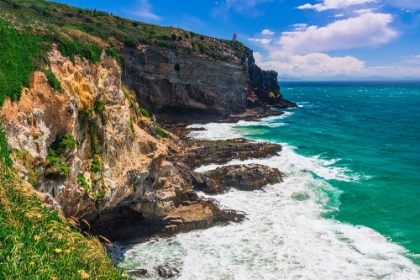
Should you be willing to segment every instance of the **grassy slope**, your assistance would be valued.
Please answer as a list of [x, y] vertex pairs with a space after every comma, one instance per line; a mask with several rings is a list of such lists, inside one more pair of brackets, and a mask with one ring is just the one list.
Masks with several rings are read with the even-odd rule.
[[140, 22], [115, 16], [106, 12], [82, 9], [61, 4], [39, 0], [0, 0], [0, 9], [1, 13], [15, 16], [18, 22], [25, 24], [37, 24], [45, 24], [64, 29], [70, 28], [79, 30], [94, 36], [98, 37], [117, 48], [125, 45], [127, 47], [134, 47], [139, 44], [158, 45], [174, 49], [183, 49], [189, 52], [194, 52], [203, 54], [218, 60], [229, 61], [242, 61], [244, 57], [245, 46], [241, 43], [236, 41], [217, 39], [197, 34], [184, 30], [171, 27], [164, 27]]

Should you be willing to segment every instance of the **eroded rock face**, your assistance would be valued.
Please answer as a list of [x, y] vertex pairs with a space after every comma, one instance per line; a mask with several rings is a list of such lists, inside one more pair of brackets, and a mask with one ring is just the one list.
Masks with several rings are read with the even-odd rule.
[[136, 92], [138, 100], [148, 109], [158, 114], [158, 119], [174, 123], [174, 120], [200, 118], [206, 115], [211, 115], [215, 117], [221, 117], [244, 111], [246, 104], [247, 89], [246, 85], [248, 80], [246, 68], [241, 63], [216, 61], [205, 56], [193, 55], [185, 51], [175, 51], [167, 48], [155, 46], [145, 46], [141, 49], [123, 49], [123, 81]]
[[219, 167], [214, 170], [206, 172], [205, 174], [216, 181], [220, 185], [222, 186], [225, 191], [233, 187], [242, 190], [248, 190], [246, 191], [254, 190], [263, 189], [261, 188], [268, 184], [278, 183], [282, 181], [282, 175], [280, 171], [276, 168], [271, 168], [263, 165], [255, 164], [251, 164], [247, 165], [234, 165]]
[[274, 96], [271, 92], [280, 90], [276, 72], [263, 70], [255, 64], [252, 50], [245, 48], [245, 53], [242, 61], [237, 59], [230, 61], [217, 61], [204, 55], [192, 54], [183, 49], [175, 50], [157, 46], [144, 46], [138, 49], [126, 48], [122, 50], [123, 64], [123, 81], [136, 92], [138, 101], [148, 109], [157, 114], [159, 120], [169, 123], [184, 122], [198, 122], [223, 119], [232, 114], [244, 113], [246, 108], [261, 108], [266, 111], [266, 105], [280, 105], [285, 108], [297, 106], [295, 104], [284, 100], [279, 96]]
[[[43, 72], [37, 71], [31, 75], [31, 89], [24, 89], [20, 102], [7, 101], [2, 108], [1, 117], [8, 139], [10, 148], [16, 151], [14, 156], [22, 178], [32, 180], [38, 191], [44, 193], [44, 198], [62, 209], [67, 216], [86, 219], [92, 224], [105, 225], [110, 222], [121, 220], [145, 220], [147, 225], [154, 225], [153, 230], [160, 231], [165, 228], [169, 233], [184, 229], [180, 225], [186, 224], [185, 228], [209, 225], [219, 215], [212, 205], [203, 203], [193, 191], [191, 184], [181, 176], [177, 167], [168, 160], [168, 147], [174, 150], [180, 150], [179, 144], [169, 139], [157, 139], [153, 129], [157, 125], [151, 120], [135, 113], [121, 88], [121, 69], [114, 59], [103, 52], [101, 62], [96, 64], [76, 58], [75, 66], [69, 59], [64, 57], [55, 49], [49, 53], [51, 69], [61, 84], [62, 93], [51, 88]], [[60, 151], [60, 164], [51, 164], [51, 148], [66, 135], [75, 140], [75, 145]], [[69, 166], [67, 171], [62, 166]], [[171, 224], [172, 219], [178, 222]]]

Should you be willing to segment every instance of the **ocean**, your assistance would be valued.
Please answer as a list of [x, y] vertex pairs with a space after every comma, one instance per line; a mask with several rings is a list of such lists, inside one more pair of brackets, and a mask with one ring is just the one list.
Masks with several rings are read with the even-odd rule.
[[[264, 191], [245, 192], [233, 190], [225, 194], [214, 196], [224, 207], [247, 212], [247, 218], [244, 222], [184, 233], [168, 238], [156, 238], [140, 244], [124, 245], [115, 244], [114, 257], [120, 267], [127, 270], [141, 268], [148, 270], [149, 279], [160, 279], [153, 268], [164, 263], [181, 270], [180, 279], [420, 279], [420, 148], [420, 82], [285, 82], [280, 84], [284, 98], [296, 102], [300, 107], [286, 110], [284, 116], [264, 118], [261, 122], [241, 121], [235, 124], [219, 124], [193, 125], [207, 130], [191, 132], [190, 136], [199, 139], [226, 139], [239, 137], [282, 144], [283, 148], [279, 155], [265, 159], [251, 159], [244, 161], [233, 161], [227, 164], [258, 163], [277, 168], [285, 174], [284, 182], [267, 186]], [[214, 169], [218, 165], [210, 165], [197, 168], [202, 171]]]

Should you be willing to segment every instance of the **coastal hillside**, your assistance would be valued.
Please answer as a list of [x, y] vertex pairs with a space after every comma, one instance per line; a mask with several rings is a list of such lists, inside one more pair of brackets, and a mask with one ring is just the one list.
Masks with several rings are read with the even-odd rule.
[[[106, 234], [111, 240], [128, 239], [159, 232], [171, 234], [184, 230], [208, 227], [218, 222], [241, 221], [244, 215], [228, 209], [220, 209], [214, 201], [198, 197], [193, 188], [198, 187], [213, 193], [221, 190], [218, 181], [193, 171], [188, 146], [175, 135], [164, 129], [159, 123], [225, 119], [234, 114], [255, 116], [267, 112], [270, 107], [287, 107], [296, 105], [281, 98], [276, 72], [261, 70], [255, 63], [251, 50], [239, 42], [212, 38], [175, 28], [151, 25], [118, 17], [99, 11], [85, 10], [45, 1], [22, 1], [0, 0], [0, 113], [2, 138], [0, 149], [1, 161], [15, 169], [6, 173], [30, 184], [34, 193], [53, 211], [83, 222], [80, 227], [88, 232]], [[241, 158], [277, 152], [279, 145], [234, 143]], [[9, 196], [9, 190], [18, 185], [2, 183], [2, 195]], [[6, 208], [12, 207], [7, 196], [1, 203]], [[6, 255], [1, 255], [0, 263], [4, 263]], [[218, 151], [210, 150], [208, 158]]]

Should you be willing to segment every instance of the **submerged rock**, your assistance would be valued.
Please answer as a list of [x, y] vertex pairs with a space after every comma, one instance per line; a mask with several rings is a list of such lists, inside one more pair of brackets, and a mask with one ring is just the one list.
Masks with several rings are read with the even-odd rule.
[[214, 170], [207, 172], [204, 174], [215, 180], [217, 184], [221, 186], [225, 190], [234, 187], [243, 190], [257, 190], [268, 184], [278, 183], [282, 181], [282, 173], [276, 168], [272, 168], [265, 166], [257, 164], [251, 164], [247, 165], [233, 165], [229, 166], [219, 167]]
[[167, 263], [166, 263], [155, 267], [155, 268], [159, 276], [165, 278], [172, 278], [180, 274], [180, 272], [177, 268], [173, 267], [172, 267]]
[[136, 277], [146, 276], [148, 273], [149, 272], [145, 269], [135, 269], [127, 271], [127, 275], [128, 274], [132, 276], [138, 276]]

